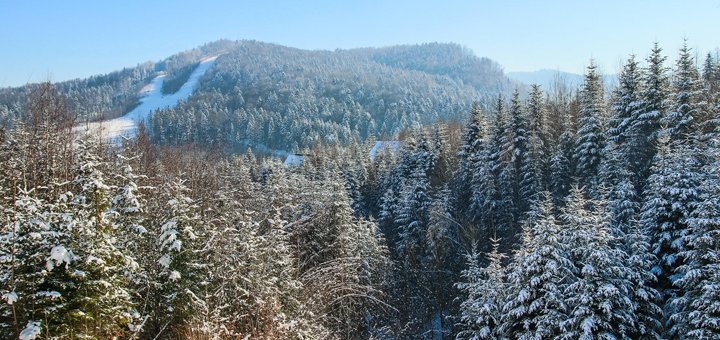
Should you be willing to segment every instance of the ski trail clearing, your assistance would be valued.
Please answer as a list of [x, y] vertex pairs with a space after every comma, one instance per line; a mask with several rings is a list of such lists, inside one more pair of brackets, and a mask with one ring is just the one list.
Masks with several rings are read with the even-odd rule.
[[136, 131], [137, 125], [142, 121], [146, 121], [152, 112], [162, 108], [175, 107], [182, 100], [187, 99], [193, 92], [200, 78], [205, 74], [215, 61], [217, 56], [206, 58], [201, 60], [199, 64], [191, 74], [188, 79], [176, 93], [165, 95], [162, 94], [162, 86], [166, 75], [162, 74], [155, 77], [150, 84], [143, 87], [139, 93], [139, 105], [125, 115], [121, 117], [109, 120], [91, 123], [87, 125], [83, 124], [75, 127], [75, 132], [96, 133], [101, 133], [103, 137], [111, 140], [117, 143], [121, 142], [119, 137], [133, 137]]

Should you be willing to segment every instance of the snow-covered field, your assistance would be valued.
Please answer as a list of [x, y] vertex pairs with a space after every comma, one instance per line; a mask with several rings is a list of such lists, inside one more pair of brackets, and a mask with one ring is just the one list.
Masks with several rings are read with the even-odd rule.
[[159, 109], [177, 106], [179, 101], [187, 99], [193, 92], [199, 80], [215, 62], [217, 56], [203, 59], [195, 70], [193, 71], [188, 79], [176, 93], [163, 96], [162, 87], [166, 74], [161, 74], [154, 78], [151, 83], [143, 87], [138, 94], [140, 104], [131, 111], [121, 117], [110, 120], [79, 125], [74, 130], [78, 132], [99, 133], [106, 138], [117, 142], [121, 136], [131, 137], [135, 134], [137, 126], [141, 121], [146, 120], [152, 112]]

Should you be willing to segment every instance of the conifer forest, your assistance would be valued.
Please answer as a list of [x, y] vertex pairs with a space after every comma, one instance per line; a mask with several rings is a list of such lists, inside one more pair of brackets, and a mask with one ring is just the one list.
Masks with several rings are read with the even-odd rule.
[[[223, 40], [175, 55], [167, 59], [85, 79], [0, 88], [0, 339], [720, 339], [720, 60], [717, 54], [698, 55], [687, 43], [677, 52], [649, 42], [647, 51], [627, 56], [615, 81], [607, 82], [592, 59], [577, 87], [557, 79], [551, 86], [525, 85], [508, 79], [499, 65], [456, 44], [430, 44], [329, 51], [309, 51], [254, 41]], [[144, 108], [136, 93], [160, 72], [164, 75], [158, 98], [168, 98], [196, 80], [194, 90], [176, 104], [153, 109], [125, 134], [108, 137], [101, 124]]]

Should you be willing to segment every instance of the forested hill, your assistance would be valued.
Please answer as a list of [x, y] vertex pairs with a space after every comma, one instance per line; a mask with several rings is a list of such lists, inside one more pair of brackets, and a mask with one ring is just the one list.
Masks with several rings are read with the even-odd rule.
[[[193, 96], [177, 107], [157, 114], [149, 121], [151, 138], [162, 144], [182, 144], [190, 142], [201, 144], [220, 143], [231, 146], [263, 144], [273, 148], [291, 149], [322, 143], [345, 143], [373, 136], [388, 135], [439, 120], [457, 120], [467, 113], [473, 101], [487, 102], [501, 93], [508, 93], [513, 86], [498, 64], [488, 59], [475, 56], [471, 51], [458, 45], [434, 43], [419, 45], [327, 51], [311, 51], [254, 41], [229, 41], [223, 40], [180, 53], [158, 63], [147, 63], [105, 75], [57, 83], [58, 90], [67, 97], [70, 108], [81, 122], [112, 118], [129, 111], [137, 102], [137, 92], [159, 72], [168, 73], [163, 90], [171, 92], [185, 81], [188, 74], [202, 57], [220, 55], [212, 69], [201, 79]], [[10, 117], [21, 114], [27, 97], [37, 85], [0, 89], [0, 119], [6, 120]]]

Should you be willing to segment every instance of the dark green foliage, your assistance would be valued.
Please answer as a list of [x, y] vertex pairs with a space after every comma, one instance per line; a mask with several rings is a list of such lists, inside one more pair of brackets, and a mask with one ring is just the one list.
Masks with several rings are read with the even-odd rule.
[[181, 68], [166, 76], [167, 77], [163, 80], [162, 89], [162, 93], [165, 95], [172, 94], [176, 92], [181, 88], [184, 83], [186, 83], [192, 73], [199, 64], [200, 63], [194, 63], [189, 65], [184, 66]]

